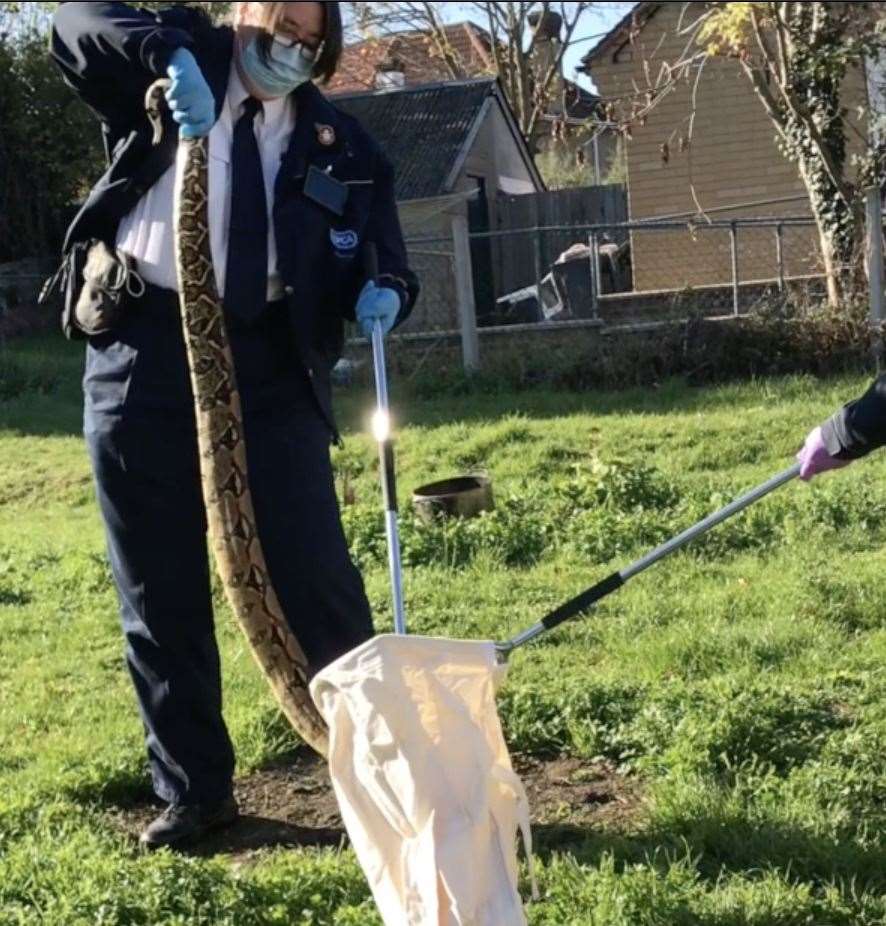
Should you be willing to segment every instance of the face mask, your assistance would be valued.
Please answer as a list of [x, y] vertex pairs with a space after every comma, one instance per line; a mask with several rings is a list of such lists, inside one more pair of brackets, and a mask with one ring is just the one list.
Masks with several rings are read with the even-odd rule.
[[287, 95], [311, 79], [316, 58], [316, 53], [311, 51], [301, 44], [287, 45], [275, 38], [272, 42], [269, 56], [265, 60], [260, 52], [257, 37], [253, 37], [243, 46], [240, 59], [244, 73], [258, 92], [270, 98], [279, 98]]

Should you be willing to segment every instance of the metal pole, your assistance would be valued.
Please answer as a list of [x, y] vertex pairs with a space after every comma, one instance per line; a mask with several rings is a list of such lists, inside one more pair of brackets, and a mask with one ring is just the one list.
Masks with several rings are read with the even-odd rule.
[[880, 191], [877, 187], [866, 190], [867, 235], [868, 249], [868, 271], [870, 287], [870, 322], [875, 331], [873, 350], [878, 373], [881, 371], [883, 347], [880, 331], [884, 318], [884, 279], [882, 213], [881, 208]]
[[723, 508], [700, 521], [680, 534], [657, 547], [645, 556], [598, 583], [510, 640], [496, 645], [497, 654], [502, 659], [506, 659], [512, 650], [527, 643], [571, 617], [588, 611], [601, 599], [619, 588], [634, 576], [668, 556], [729, 518], [740, 512], [798, 476], [801, 464], [797, 463], [741, 496]]
[[[475, 240], [553, 233], [566, 233], [570, 235], [586, 234], [595, 228], [606, 225], [606, 221], [551, 225], [533, 225], [523, 228], [507, 229], [485, 232], [470, 232], [470, 239]], [[666, 221], [656, 219], [613, 223], [622, 231], [651, 229], [652, 230], [671, 229], [685, 231], [687, 227], [686, 221]], [[774, 228], [778, 223], [788, 227], [815, 227], [812, 220], [799, 218], [793, 219], [788, 218], [776, 220], [747, 218], [740, 221], [743, 227], [766, 228]], [[448, 243], [450, 239], [436, 236], [414, 237], [406, 239], [408, 245], [413, 246]], [[704, 222], [704, 229], [728, 229], [732, 222], [718, 221]]]
[[601, 185], [601, 169], [599, 143], [599, 132], [595, 132], [593, 139], [594, 175], [595, 173], [595, 185]]
[[594, 237], [594, 260], [596, 289], [595, 298], [598, 305], [603, 293], [602, 271], [600, 245], [600, 236], [595, 232]]
[[451, 220], [457, 304], [462, 345], [463, 367], [468, 374], [478, 371], [480, 367], [479, 339], [477, 325], [469, 226], [467, 216], [462, 214], [454, 214]]
[[385, 507], [385, 520], [389, 570], [392, 589], [395, 633], [406, 634], [406, 625], [402, 583], [402, 571], [393, 449], [390, 433], [390, 419], [385, 359], [383, 327], [380, 321], [376, 321], [372, 335], [372, 344], [377, 400], [376, 425], [379, 448]]
[[730, 225], [731, 260], [732, 264], [733, 304], [733, 315], [739, 316], [739, 272], [737, 223], [733, 220]]
[[[384, 333], [381, 321], [377, 320], [373, 327], [371, 339], [375, 379], [377, 404], [373, 425], [378, 444], [385, 514], [385, 521], [389, 569], [392, 591], [395, 633], [406, 634], [406, 624], [402, 585], [402, 570], [398, 518], [398, 509], [393, 445], [391, 437], [391, 428], [384, 344]], [[366, 274], [372, 280], [377, 280], [379, 273], [377, 246], [370, 242], [365, 245]]]
[[534, 254], [535, 278], [537, 294], [537, 307], [539, 320], [544, 318], [542, 299], [543, 256], [542, 253], [542, 232], [537, 230], [534, 240]]
[[785, 286], [784, 257], [783, 252], [783, 226], [780, 222], [775, 228], [776, 244], [777, 276], [779, 292], [784, 294]]
[[795, 464], [751, 490], [724, 507], [658, 547], [620, 572], [621, 578], [626, 581], [715, 527], [797, 477], [800, 471], [800, 464]]
[[591, 309], [593, 318], [599, 318], [599, 264], [598, 255], [599, 255], [597, 234], [594, 230], [589, 236], [590, 252], [590, 271]]

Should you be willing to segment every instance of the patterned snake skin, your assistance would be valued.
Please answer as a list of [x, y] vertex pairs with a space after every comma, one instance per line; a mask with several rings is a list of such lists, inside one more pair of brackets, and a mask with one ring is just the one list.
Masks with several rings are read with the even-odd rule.
[[[257, 660], [283, 710], [298, 734], [319, 753], [326, 755], [328, 743], [327, 729], [308, 692], [308, 666], [305, 654], [286, 621], [269, 576], [257, 529], [248, 480], [240, 398], [210, 251], [208, 205], [207, 139], [180, 139], [179, 146], [184, 148], [185, 168], [179, 172], [175, 196], [176, 258], [183, 328], [195, 404], [202, 487], [214, 557], [229, 602]], [[163, 133], [162, 108], [169, 81], [159, 80], [150, 87], [146, 96], [146, 110], [154, 131], [154, 144], [159, 144]]]

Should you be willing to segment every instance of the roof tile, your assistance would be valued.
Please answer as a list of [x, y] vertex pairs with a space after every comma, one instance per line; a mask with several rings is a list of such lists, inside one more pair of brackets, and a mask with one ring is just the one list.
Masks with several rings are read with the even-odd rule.
[[380, 92], [371, 92], [335, 97], [333, 101], [336, 106], [358, 119], [361, 124], [377, 141], [395, 168], [397, 200], [403, 201], [440, 196], [452, 191], [446, 189], [446, 181], [489, 95], [494, 92], [495, 81], [490, 78], [468, 81], [440, 83]]

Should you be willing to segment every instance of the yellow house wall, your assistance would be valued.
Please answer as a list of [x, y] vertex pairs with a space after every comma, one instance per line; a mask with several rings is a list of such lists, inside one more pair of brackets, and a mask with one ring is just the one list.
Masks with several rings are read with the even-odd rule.
[[[635, 125], [627, 150], [629, 207], [632, 220], [719, 209], [763, 201], [800, 197], [795, 201], [712, 214], [711, 218], [724, 219], [754, 216], [809, 216], [809, 208], [797, 167], [782, 155], [775, 142], [775, 129], [736, 60], [714, 59], [707, 62], [694, 99], [694, 121], [690, 138], [690, 119], [693, 115], [692, 83], [683, 80], [652, 109], [644, 125]], [[641, 231], [632, 235], [635, 290], [675, 289], [731, 282], [731, 249], [728, 231], [690, 232]], [[654, 81], [663, 63], [679, 61], [686, 51], [687, 37], [678, 35], [684, 3], [666, 3], [652, 16], [631, 45], [601, 54], [592, 67], [592, 75], [603, 97], [625, 98], [636, 85], [645, 88], [644, 60]], [[739, 271], [741, 280], [776, 278], [775, 230], [739, 230]], [[791, 229], [784, 234], [785, 272], [790, 276], [814, 272], [819, 264], [815, 231]], [[864, 99], [863, 77], [855, 72], [848, 78], [844, 99]], [[662, 145], [668, 143], [669, 161], [662, 158]], [[683, 13], [683, 28], [696, 13]], [[689, 141], [681, 152], [680, 137]]]

